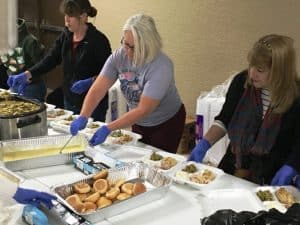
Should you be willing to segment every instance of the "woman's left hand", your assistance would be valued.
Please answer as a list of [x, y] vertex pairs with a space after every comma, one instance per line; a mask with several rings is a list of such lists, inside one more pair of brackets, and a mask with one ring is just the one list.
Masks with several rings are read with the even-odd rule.
[[292, 184], [292, 180], [293, 178], [297, 173], [297, 171], [292, 167], [288, 165], [283, 165], [277, 172], [273, 179], [272, 180], [271, 185], [273, 186], [277, 186], [288, 185]]

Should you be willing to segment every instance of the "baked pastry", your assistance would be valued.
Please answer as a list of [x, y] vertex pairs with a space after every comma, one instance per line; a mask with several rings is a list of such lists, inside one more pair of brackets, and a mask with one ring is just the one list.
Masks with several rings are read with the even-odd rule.
[[91, 188], [89, 184], [85, 183], [78, 183], [73, 186], [74, 190], [74, 192], [79, 193], [79, 194], [86, 193], [90, 192]]
[[93, 176], [94, 181], [95, 180], [99, 179], [103, 179], [107, 178], [108, 174], [108, 170], [106, 169], [102, 169], [102, 170]]
[[105, 197], [107, 197], [107, 198], [112, 200], [116, 199], [117, 195], [120, 193], [120, 189], [115, 187], [111, 188], [107, 193], [106, 191]]
[[99, 179], [95, 181], [93, 185], [93, 188], [95, 192], [99, 192], [101, 194], [107, 193], [105, 192], [108, 190], [109, 184], [108, 186], [108, 181], [105, 179]]
[[133, 195], [137, 195], [141, 193], [146, 192], [146, 188], [144, 184], [140, 182], [135, 182], [137, 183], [134, 183], [132, 191], [133, 191]]
[[112, 201], [109, 199], [105, 197], [100, 197], [100, 198], [96, 203], [98, 207], [99, 208], [103, 208], [112, 204]]
[[83, 204], [84, 208], [84, 212], [86, 213], [95, 211], [97, 209], [97, 205], [93, 202], [84, 202]]
[[131, 197], [132, 195], [125, 193], [121, 193], [117, 195], [116, 199], [121, 201], [127, 199]]
[[121, 191], [124, 193], [126, 193], [130, 195], [134, 194], [133, 193], [132, 189], [133, 191], [133, 183], [131, 183], [127, 182], [129, 183], [124, 183], [121, 187]]
[[76, 211], [81, 213], [84, 212], [85, 208], [78, 195], [76, 194], [74, 194], [69, 196], [65, 199], [66, 201], [67, 202], [76, 210]]
[[95, 203], [100, 197], [100, 193], [98, 192], [96, 192], [90, 195], [83, 200], [86, 202], [91, 202]]

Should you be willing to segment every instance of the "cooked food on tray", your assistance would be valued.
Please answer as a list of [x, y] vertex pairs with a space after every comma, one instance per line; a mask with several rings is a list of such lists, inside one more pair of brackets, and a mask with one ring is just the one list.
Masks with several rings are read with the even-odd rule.
[[52, 110], [47, 112], [47, 117], [50, 118], [54, 118], [60, 116], [65, 115], [65, 111], [63, 109], [60, 109], [56, 110]]
[[144, 183], [140, 182], [131, 182], [121, 178], [114, 181], [107, 180], [108, 170], [103, 170], [93, 176], [92, 183], [84, 182], [80, 182], [73, 185], [72, 190], [72, 194], [65, 199], [74, 209], [80, 213], [92, 212], [98, 209], [106, 207], [112, 204], [116, 201], [122, 201], [127, 199], [131, 197], [142, 193], [147, 191]]
[[279, 201], [280, 202], [284, 204], [288, 207], [289, 207], [293, 204], [295, 203], [295, 199], [293, 195], [285, 188], [282, 187], [280, 188], [279, 189], [275, 191], [275, 194], [277, 198]]
[[155, 152], [153, 152], [150, 157], [150, 160], [157, 161], [158, 161], [162, 159], [164, 159], [162, 158], [164, 157], [159, 154]]
[[261, 201], [274, 201], [274, 199], [273, 195], [270, 190], [258, 190], [260, 191], [256, 192], [256, 194], [259, 198]]
[[190, 165], [187, 165], [181, 170], [188, 173], [194, 173], [198, 171], [197, 167], [193, 164], [188, 164]]
[[[192, 173], [190, 172], [183, 171], [183, 169], [179, 171], [176, 172], [175, 176], [180, 179], [183, 180], [191, 181], [191, 182], [199, 184], [207, 184], [214, 180], [216, 178], [216, 174], [212, 171], [208, 169], [203, 169], [205, 170], [199, 171], [196, 167], [197, 171]], [[186, 168], [187, 167], [183, 168], [186, 169]]]
[[145, 160], [146, 163], [148, 163], [153, 166], [159, 168], [163, 170], [168, 170], [172, 168], [178, 164], [178, 160], [170, 155], [172, 155], [173, 154], [168, 154], [153, 152], [149, 157], [149, 154]]
[[93, 122], [87, 125], [87, 127], [91, 129], [95, 129], [100, 128], [100, 125], [96, 123]]
[[29, 102], [17, 100], [2, 100], [4, 101], [0, 101], [0, 115], [3, 116], [17, 116], [36, 111], [40, 109], [40, 105]]
[[216, 175], [210, 170], [206, 169], [201, 173], [194, 173], [190, 176], [190, 180], [195, 183], [202, 184], [207, 184], [215, 179]]
[[124, 144], [129, 142], [133, 140], [133, 137], [128, 134], [123, 133], [121, 130], [117, 130], [119, 131], [115, 131], [110, 134], [111, 137], [116, 138], [116, 139], [112, 141], [115, 144]]
[[171, 168], [177, 164], [177, 160], [174, 158], [170, 157], [166, 157], [162, 159], [161, 162], [160, 168], [166, 170], [170, 169]]

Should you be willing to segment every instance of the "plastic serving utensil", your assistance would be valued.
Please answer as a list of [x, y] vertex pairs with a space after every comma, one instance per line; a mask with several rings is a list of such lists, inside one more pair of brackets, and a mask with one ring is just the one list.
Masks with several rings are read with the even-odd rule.
[[62, 152], [72, 139], [74, 136], [72, 135], [63, 146], [60, 150], [59, 153], [62, 154]]

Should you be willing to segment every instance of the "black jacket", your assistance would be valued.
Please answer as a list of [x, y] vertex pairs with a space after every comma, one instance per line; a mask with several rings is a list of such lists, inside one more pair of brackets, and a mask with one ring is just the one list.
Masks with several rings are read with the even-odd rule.
[[[268, 184], [271, 180], [277, 171], [282, 165], [287, 164], [291, 166], [300, 173], [300, 98], [297, 98], [292, 105], [286, 112], [282, 114], [280, 128], [277, 138], [269, 154], [261, 157], [251, 155], [245, 156], [242, 160], [246, 162], [246, 169], [250, 169], [253, 176], [252, 181], [261, 184], [263, 183]], [[247, 76], [248, 71], [243, 71], [234, 78], [230, 86], [226, 96], [226, 100], [219, 115], [214, 118], [215, 120], [221, 120], [227, 129], [228, 126], [238, 103], [244, 91], [244, 86]], [[219, 167], [231, 174], [234, 173], [235, 156], [231, 153], [229, 144], [229, 148], [220, 163]]]
[[[79, 95], [71, 92], [70, 88], [74, 82], [91, 77], [96, 76], [99, 74], [106, 60], [111, 53], [111, 49], [109, 41], [106, 36], [95, 28], [92, 24], [88, 23], [88, 30], [83, 40], [81, 40], [76, 49], [75, 60], [72, 59], [72, 42], [73, 34], [66, 27], [56, 40], [54, 44], [45, 57], [37, 64], [29, 69], [32, 75], [33, 79], [36, 79], [43, 74], [48, 72], [59, 64], [63, 63], [63, 71], [64, 75], [63, 80], [63, 89], [64, 95], [69, 103], [80, 109], [82, 105], [86, 93]], [[107, 95], [103, 100], [107, 101]]]

